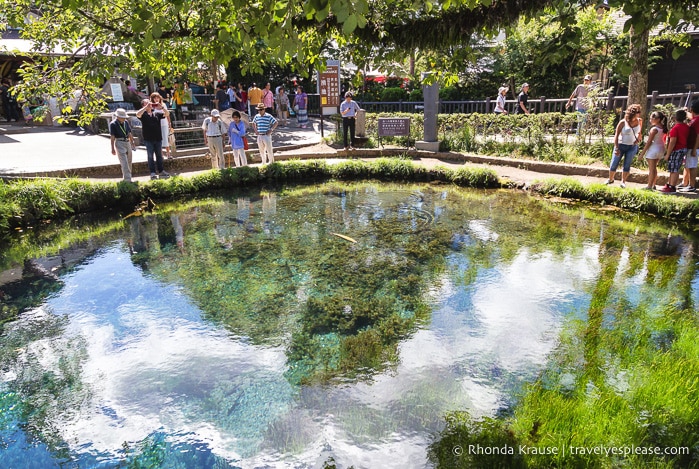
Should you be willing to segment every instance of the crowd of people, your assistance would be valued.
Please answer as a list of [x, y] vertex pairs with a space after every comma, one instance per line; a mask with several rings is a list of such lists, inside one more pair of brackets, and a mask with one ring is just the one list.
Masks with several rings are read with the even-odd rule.
[[[292, 109], [297, 119], [297, 127], [305, 129], [308, 124], [308, 96], [301, 86], [297, 86], [293, 96], [289, 96], [282, 85], [273, 90], [269, 82], [261, 89], [254, 83], [246, 90], [241, 83], [231, 87], [223, 82], [218, 85], [214, 100], [215, 107], [204, 120], [201, 127], [205, 144], [208, 148], [213, 169], [225, 169], [224, 147], [230, 144], [234, 167], [247, 165], [248, 134], [254, 133], [263, 164], [273, 163], [272, 133], [280, 126], [287, 127]], [[633, 160], [636, 155], [648, 162], [648, 183], [645, 189], [655, 190], [660, 160], [667, 161], [668, 183], [659, 190], [663, 193], [696, 192], [697, 152], [699, 145], [699, 100], [695, 100], [689, 110], [691, 121], [687, 119], [687, 110], [681, 109], [674, 114], [675, 125], [668, 130], [668, 118], [662, 111], [654, 111], [650, 116], [650, 129], [643, 149], [639, 154], [639, 148], [643, 138], [643, 122], [640, 104], [630, 104], [615, 129], [613, 153], [606, 184], [613, 184], [620, 163], [622, 167], [620, 186], [625, 189]], [[186, 83], [182, 88], [176, 83], [172, 92], [161, 86], [144, 101], [136, 116], [141, 120], [151, 179], [166, 178], [170, 176], [163, 168], [163, 153], [166, 158], [172, 157], [169, 150], [173, 128], [166, 100], [170, 100], [174, 109], [187, 109], [185, 104], [193, 102], [191, 90]], [[135, 147], [131, 129], [126, 120], [127, 112], [119, 108], [110, 127], [112, 153], [118, 155], [125, 181], [131, 181], [131, 152]], [[345, 150], [353, 149], [355, 136], [355, 118], [360, 107], [352, 98], [352, 92], [347, 92], [340, 106]], [[565, 107], [570, 107], [574, 101], [576, 110], [580, 116], [579, 125], [583, 123], [589, 105], [587, 97], [591, 87], [591, 75], [586, 75], [570, 96]], [[523, 83], [519, 94], [515, 113], [529, 115], [528, 100], [529, 84]], [[498, 114], [507, 114], [506, 101], [507, 87], [503, 86], [499, 90], [494, 110]], [[221, 113], [230, 111], [230, 123], [226, 125], [221, 118]], [[683, 181], [679, 183], [679, 173], [684, 166]], [[249, 129], [245, 122], [244, 115], [251, 118]]]
[[[227, 143], [231, 148], [234, 166], [246, 166], [248, 161], [245, 152], [249, 146], [247, 137], [251, 130], [255, 134], [258, 147], [263, 164], [274, 163], [272, 134], [278, 126], [286, 127], [289, 123], [289, 114], [293, 110], [297, 120], [297, 127], [306, 129], [308, 125], [308, 96], [301, 86], [297, 86], [292, 99], [288, 96], [284, 87], [279, 85], [273, 92], [269, 82], [261, 89], [254, 84], [246, 90], [240, 82], [237, 86], [229, 86], [224, 81], [218, 85], [213, 102], [215, 107], [203, 121], [202, 128], [204, 143], [208, 148], [213, 169], [225, 169], [224, 149]], [[135, 114], [141, 122], [143, 137], [151, 179], [168, 178], [169, 174], [163, 169], [163, 159], [172, 157], [170, 148], [174, 131], [172, 121], [183, 119], [183, 113], [189, 110], [187, 105], [195, 99], [186, 81], [181, 88], [177, 82], [171, 90], [160, 83], [157, 90], [142, 101], [142, 107]], [[127, 120], [128, 114], [124, 108], [118, 108], [114, 114], [114, 119], [109, 126], [112, 154], [117, 155], [121, 164], [124, 181], [132, 181], [132, 153], [135, 149], [133, 131]], [[221, 117], [222, 112], [229, 112], [230, 124], [224, 123]], [[354, 138], [354, 126], [352, 126], [352, 143]], [[250, 128], [246, 126], [245, 120], [250, 121]]]
[[[689, 109], [678, 109], [674, 114], [675, 125], [668, 129], [668, 117], [661, 111], [653, 111], [650, 116], [650, 129], [643, 148], [639, 154], [639, 146], [643, 139], [642, 129], [641, 106], [637, 104], [628, 105], [623, 117], [616, 127], [614, 138], [614, 147], [607, 184], [614, 184], [618, 165], [623, 162], [621, 187], [625, 188], [633, 159], [637, 154], [640, 159], [645, 158], [648, 164], [648, 181], [645, 190], [655, 190], [660, 160], [667, 163], [668, 181], [659, 191], [670, 195], [677, 192], [696, 193], [696, 181], [699, 158], [697, 152], [699, 145], [699, 100], [694, 100]], [[680, 172], [684, 173], [680, 184]]]
[[273, 91], [271, 83], [267, 83], [261, 90], [254, 82], [247, 90], [240, 82], [236, 85], [230, 85], [225, 82], [220, 82], [217, 86], [213, 103], [215, 109], [222, 112], [232, 108], [238, 111], [243, 112], [252, 117], [258, 112], [258, 105], [262, 104], [267, 114], [273, 114], [280, 120], [280, 124], [285, 127], [289, 122], [290, 113], [293, 112], [297, 120], [297, 128], [308, 128], [308, 96], [301, 85], [296, 86], [294, 94], [290, 96], [283, 85], [277, 86]]
[[[650, 116], [650, 129], [643, 149], [639, 152], [640, 145], [643, 140], [643, 128], [642, 109], [639, 104], [632, 104], [627, 107], [622, 118], [615, 128], [614, 146], [606, 185], [614, 184], [618, 166], [622, 164], [621, 182], [620, 186], [625, 189], [633, 160], [636, 155], [648, 162], [648, 181], [645, 190], [656, 190], [659, 161], [667, 161], [668, 181], [659, 191], [668, 194], [679, 192], [696, 192], [696, 181], [698, 161], [697, 151], [699, 146], [699, 100], [695, 100], [689, 109], [678, 109], [674, 115], [675, 124], [668, 130], [668, 117], [662, 111], [653, 111]], [[588, 96], [592, 88], [592, 75], [585, 75], [582, 84], [577, 85], [564, 107], [569, 108], [575, 101], [575, 109], [578, 114], [578, 133], [584, 124], [590, 104]], [[518, 97], [515, 113], [529, 115], [528, 102], [529, 84], [523, 83]], [[502, 115], [508, 114], [506, 107], [506, 96], [509, 90], [508, 86], [499, 87], [494, 113]], [[679, 183], [680, 170], [684, 167], [682, 182]]]

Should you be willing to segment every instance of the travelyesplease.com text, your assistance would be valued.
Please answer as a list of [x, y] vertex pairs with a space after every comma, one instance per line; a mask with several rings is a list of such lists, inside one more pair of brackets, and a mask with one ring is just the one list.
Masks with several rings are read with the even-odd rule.
[[453, 449], [453, 453], [458, 456], [466, 453], [470, 455], [512, 455], [516, 454], [525, 455], [544, 455], [565, 456], [566, 454], [581, 455], [629, 456], [634, 455], [685, 455], [689, 454], [689, 447], [672, 447], [638, 446], [634, 445], [626, 446], [602, 446], [602, 445], [587, 447], [579, 446], [537, 446], [519, 445], [513, 446], [509, 445], [499, 446], [483, 446], [476, 444], [464, 447], [456, 445]]

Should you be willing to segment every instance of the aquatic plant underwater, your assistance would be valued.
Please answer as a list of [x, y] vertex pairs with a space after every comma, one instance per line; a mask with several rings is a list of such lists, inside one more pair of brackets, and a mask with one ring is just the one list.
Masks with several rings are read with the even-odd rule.
[[[12, 245], [3, 263], [7, 269], [22, 261], [22, 249], [63, 258], [54, 271], [23, 265], [22, 279], [2, 285], [5, 316], [0, 337], [0, 407], [1, 460], [25, 465], [29, 454], [49, 468], [61, 461], [87, 467], [245, 467], [283, 461], [303, 467], [332, 460], [339, 467], [428, 467], [690, 467], [697, 462], [698, 371], [696, 238], [655, 220], [622, 212], [610, 214], [539, 200], [524, 194], [434, 186], [366, 183], [330, 184], [248, 192], [159, 207], [153, 215], [93, 224], [97, 237], [68, 242], [70, 225], [33, 243], [29, 233]], [[630, 447], [688, 447], [687, 454], [574, 454], [569, 448]], [[470, 447], [513, 447], [516, 454], [473, 454]], [[567, 448], [566, 455], [519, 453], [519, 448]], [[91, 422], [99, 438], [91, 437], [79, 422]]]

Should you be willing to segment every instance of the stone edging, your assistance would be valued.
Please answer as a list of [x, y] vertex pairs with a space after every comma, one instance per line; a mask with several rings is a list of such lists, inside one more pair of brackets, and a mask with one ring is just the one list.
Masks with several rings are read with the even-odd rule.
[[[446, 161], [463, 163], [468, 162], [496, 166], [507, 166], [540, 173], [601, 178], [607, 178], [609, 173], [607, 168], [519, 159], [450, 152], [433, 152], [411, 149], [363, 149], [348, 153], [340, 150], [333, 153], [284, 154], [284, 152], [315, 145], [309, 144], [286, 146], [275, 149], [275, 160], [282, 161], [292, 159], [312, 159], [345, 157], [350, 158], [374, 158], [405, 155], [432, 158]], [[66, 177], [101, 178], [121, 178], [121, 170], [118, 164], [40, 172], [7, 174], [0, 177], [7, 178], [22, 178], [45, 177], [61, 178]], [[175, 173], [211, 169], [210, 159], [200, 154], [180, 157], [164, 161], [165, 170]], [[637, 183], [646, 183], [648, 174], [632, 168], [627, 181]], [[138, 176], [149, 175], [147, 162], [133, 163], [133, 175]], [[666, 181], [666, 177], [659, 175], [657, 184], [663, 185]], [[260, 163], [259, 155], [251, 158], [253, 163]], [[256, 153], [255, 149], [247, 151], [248, 155]]]

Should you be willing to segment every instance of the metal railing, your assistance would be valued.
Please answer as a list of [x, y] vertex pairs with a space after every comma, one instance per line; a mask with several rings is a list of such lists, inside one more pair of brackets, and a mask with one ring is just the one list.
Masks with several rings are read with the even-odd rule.
[[[197, 104], [192, 106], [192, 109], [198, 110], [209, 111], [214, 108], [214, 103], [215, 95], [207, 94], [196, 94], [192, 96], [197, 100]], [[316, 94], [307, 94], [308, 98], [308, 111], [309, 115], [320, 115], [320, 95]], [[291, 103], [293, 104], [293, 95], [290, 95], [289, 98]]]
[[[447, 114], [456, 113], [492, 113], [495, 105], [495, 99], [488, 98], [484, 100], [458, 101], [439, 101], [439, 113]], [[423, 103], [410, 101], [376, 102], [358, 101], [359, 105], [368, 112], [375, 113], [393, 113], [397, 112], [412, 113], [421, 113], [423, 109]], [[699, 93], [687, 94], [688, 93], [662, 94], [655, 91], [647, 97], [647, 108], [651, 109], [656, 105], [664, 105], [671, 104], [676, 107], [681, 107], [687, 105], [699, 95]], [[528, 102], [530, 111], [534, 113], [557, 112], [566, 112], [567, 98], [530, 97]], [[608, 110], [615, 110], [626, 109], [628, 97], [611, 95], [598, 97], [599, 106]], [[506, 108], [509, 113], [513, 113], [517, 106], [517, 100], [511, 99], [506, 101]]]

